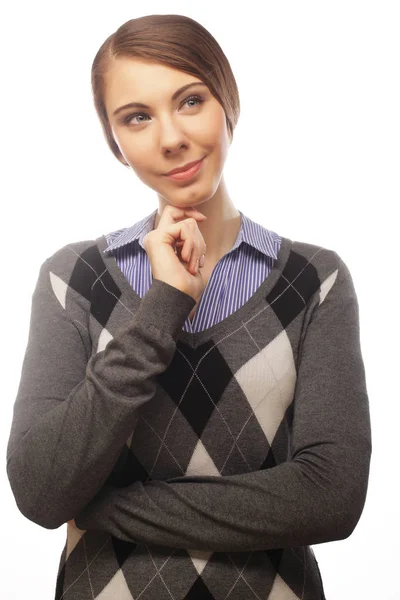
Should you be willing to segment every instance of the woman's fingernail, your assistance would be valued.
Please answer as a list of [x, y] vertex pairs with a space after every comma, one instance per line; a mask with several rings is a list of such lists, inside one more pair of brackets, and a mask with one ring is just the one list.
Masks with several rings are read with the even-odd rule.
[[205, 259], [205, 255], [203, 254], [202, 254], [200, 259], [199, 266], [202, 267], [204, 266]]

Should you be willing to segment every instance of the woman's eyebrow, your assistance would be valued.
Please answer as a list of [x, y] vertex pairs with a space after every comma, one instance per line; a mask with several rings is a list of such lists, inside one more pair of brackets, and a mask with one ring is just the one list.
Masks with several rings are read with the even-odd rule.
[[[150, 109], [151, 107], [145, 104], [137, 102], [133, 102], [119, 107], [114, 111], [113, 116], [117, 115], [121, 111], [127, 108], [139, 108]], [[205, 83], [201, 82], [193, 82], [183, 86], [174, 92], [171, 98], [172, 101], [176, 99], [182, 92], [191, 87], [196, 86], [203, 86], [207, 87]]]

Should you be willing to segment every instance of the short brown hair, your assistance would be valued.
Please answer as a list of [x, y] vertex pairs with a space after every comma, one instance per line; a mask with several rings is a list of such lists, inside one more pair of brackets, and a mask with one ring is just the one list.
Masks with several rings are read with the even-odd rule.
[[119, 56], [146, 59], [153, 62], [162, 63], [197, 77], [205, 83], [224, 109], [229, 133], [232, 138], [240, 113], [240, 101], [236, 81], [229, 63], [223, 51], [213, 36], [201, 25], [189, 17], [175, 14], [157, 15], [145, 16], [129, 20], [108, 37], [99, 49], [93, 61], [91, 73], [92, 90], [95, 107], [108, 145], [119, 161], [128, 166], [113, 137], [104, 103], [104, 89], [108, 67], [111, 61]]

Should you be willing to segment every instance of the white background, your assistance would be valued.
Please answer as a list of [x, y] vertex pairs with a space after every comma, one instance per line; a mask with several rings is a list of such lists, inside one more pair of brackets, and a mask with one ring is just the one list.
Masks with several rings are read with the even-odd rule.
[[31, 297], [41, 263], [64, 244], [93, 238], [134, 223], [158, 207], [157, 196], [116, 160], [106, 145], [91, 98], [90, 66], [101, 43], [127, 20], [148, 14], [183, 14], [201, 22], [218, 41], [231, 64], [239, 89], [242, 111], [224, 171], [228, 189], [236, 207], [258, 223], [287, 237], [335, 249], [351, 270], [359, 301], [361, 338], [370, 401], [373, 441], [369, 489], [364, 511], [355, 531], [348, 539], [314, 546], [328, 600], [394, 600], [400, 598], [398, 577], [399, 497], [398, 487], [399, 357], [398, 225], [400, 136], [399, 41], [399, 2], [340, 1], [224, 2], [145, 2], [98, 2], [15, 2], [1, 8], [1, 211], [2, 235], [1, 312], [2, 332], [1, 359], [3, 387], [1, 433], [4, 468], [1, 474], [2, 520], [1, 596], [8, 600], [53, 599], [56, 573], [68, 526], [49, 531], [27, 520], [17, 509], [6, 475], [6, 448], [28, 331]]

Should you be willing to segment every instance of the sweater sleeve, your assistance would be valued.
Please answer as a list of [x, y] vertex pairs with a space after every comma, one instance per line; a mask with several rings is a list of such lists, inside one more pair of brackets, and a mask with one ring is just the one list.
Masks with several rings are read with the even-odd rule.
[[51, 283], [52, 256], [42, 264], [32, 297], [29, 333], [13, 415], [7, 450], [7, 473], [18, 508], [29, 519], [46, 528], [54, 529], [73, 518], [105, 484], [113, 469], [138, 417], [138, 409], [155, 395], [156, 384], [155, 377], [167, 368], [174, 355], [177, 338], [184, 322], [196, 302], [191, 296], [155, 278], [128, 326], [119, 329], [103, 350], [88, 359], [80, 331], [81, 324], [71, 318], [54, 293]]
[[124, 541], [164, 545], [169, 547], [215, 551], [235, 551], [258, 550], [309, 545], [344, 539], [351, 535], [362, 513], [366, 497], [372, 448], [369, 409], [364, 367], [360, 344], [358, 303], [350, 272], [337, 253], [338, 269], [336, 280], [321, 303], [319, 290], [303, 340], [299, 362], [294, 400], [290, 460], [268, 469], [229, 476], [199, 476], [179, 477], [161, 481], [135, 482], [124, 488], [114, 489], [106, 486], [74, 520], [78, 528], [102, 530]]

